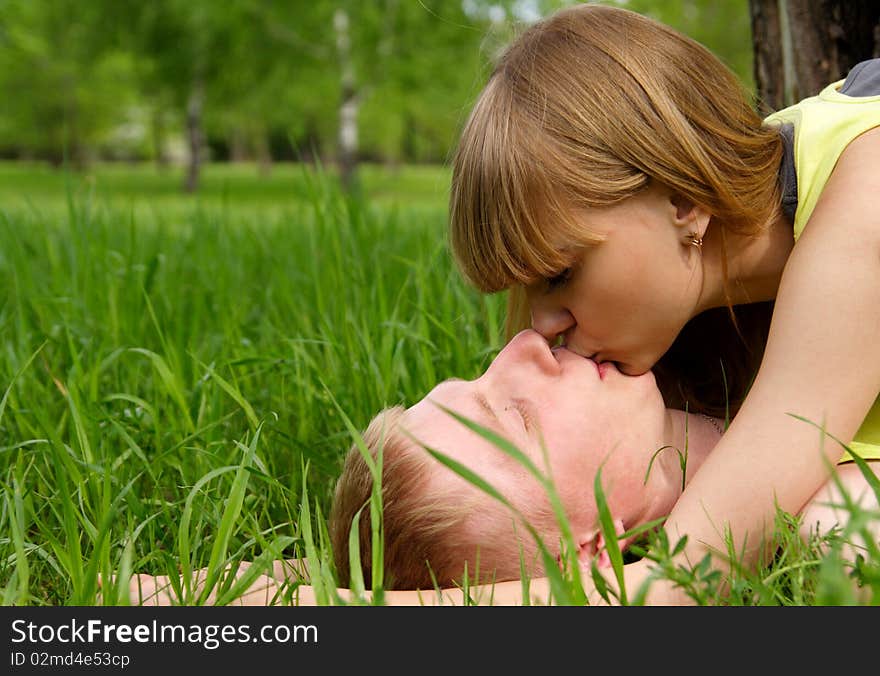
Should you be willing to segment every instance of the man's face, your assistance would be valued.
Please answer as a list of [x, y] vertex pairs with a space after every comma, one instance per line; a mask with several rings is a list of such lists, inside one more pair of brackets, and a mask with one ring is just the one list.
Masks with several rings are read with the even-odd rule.
[[[622, 375], [612, 363], [597, 364], [563, 347], [550, 348], [547, 342], [533, 329], [519, 333], [498, 355], [483, 375], [474, 381], [450, 380], [440, 383], [424, 399], [409, 409], [402, 424], [418, 441], [449, 456], [470, 468], [520, 505], [547, 503], [547, 498], [540, 486], [529, 478], [525, 469], [495, 446], [468, 429], [437, 406], [449, 408], [510, 440], [544, 472], [549, 472], [575, 529], [595, 527], [595, 504], [592, 482], [601, 466], [605, 492], [614, 492], [616, 500], [636, 500], [641, 493], [648, 461], [662, 443], [667, 422], [666, 409], [651, 372], [638, 376]], [[542, 443], [548, 459], [543, 458]]]

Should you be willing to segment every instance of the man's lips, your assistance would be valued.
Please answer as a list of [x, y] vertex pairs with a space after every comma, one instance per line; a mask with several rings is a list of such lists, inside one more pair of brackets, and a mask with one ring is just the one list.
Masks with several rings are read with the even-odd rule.
[[563, 351], [570, 354], [593, 363], [597, 370], [600, 380], [604, 380], [607, 374], [612, 371], [619, 372], [614, 362], [605, 361], [601, 362], [597, 361], [595, 357], [597, 353], [592, 356], [583, 355], [562, 345], [553, 347], [551, 351], [555, 354]]
[[600, 379], [605, 379], [609, 373], [615, 373], [620, 374], [622, 373], [618, 367], [617, 363], [612, 361], [603, 361], [601, 362], [596, 362], [598, 372], [599, 370]]

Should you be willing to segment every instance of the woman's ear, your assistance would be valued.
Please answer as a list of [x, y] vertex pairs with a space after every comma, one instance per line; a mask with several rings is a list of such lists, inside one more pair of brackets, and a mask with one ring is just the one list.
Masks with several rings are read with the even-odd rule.
[[700, 240], [705, 236], [711, 216], [708, 210], [679, 193], [673, 192], [670, 196], [670, 203], [674, 209], [673, 218], [674, 225], [684, 228], [689, 235], [694, 234]]

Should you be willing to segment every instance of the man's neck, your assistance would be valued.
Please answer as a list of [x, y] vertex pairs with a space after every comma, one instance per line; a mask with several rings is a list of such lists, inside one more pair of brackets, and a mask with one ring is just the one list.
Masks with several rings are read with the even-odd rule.
[[645, 458], [646, 484], [643, 499], [614, 505], [612, 510], [616, 517], [620, 518], [627, 529], [668, 516], [682, 492], [684, 486], [691, 479], [720, 438], [723, 421], [698, 414], [687, 414], [681, 410], [667, 409], [664, 433], [659, 445], [651, 448]]
[[[669, 443], [686, 455], [686, 461], [684, 483], [688, 483], [697, 470], [703, 463], [722, 436], [724, 421], [716, 418], [701, 414], [687, 413], [677, 410], [670, 410], [669, 413], [672, 420], [673, 434]], [[680, 469], [677, 479], [681, 480]]]
[[704, 415], [689, 413], [674, 409], [668, 409], [665, 436], [664, 451], [657, 455], [652, 469], [658, 472], [657, 480], [651, 484], [650, 507], [651, 519], [665, 516], [677, 500], [683, 489], [706, 459], [721, 437], [724, 421]]

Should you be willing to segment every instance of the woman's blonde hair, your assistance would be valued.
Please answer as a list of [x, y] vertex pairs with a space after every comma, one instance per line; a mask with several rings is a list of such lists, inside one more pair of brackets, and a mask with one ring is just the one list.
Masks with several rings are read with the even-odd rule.
[[[524, 328], [523, 286], [557, 274], [571, 264], [578, 248], [600, 240], [571, 217], [576, 208], [613, 205], [641, 191], [651, 181], [657, 181], [713, 214], [723, 250], [725, 229], [748, 234], [766, 226], [781, 200], [777, 177], [783, 150], [778, 130], [764, 127], [738, 79], [718, 58], [694, 40], [633, 11], [591, 4], [564, 9], [528, 28], [504, 53], [477, 101], [464, 128], [454, 158], [450, 210], [451, 248], [466, 279], [487, 293], [511, 288], [508, 333]], [[763, 348], [739, 345], [726, 368], [734, 372], [746, 354], [750, 370]], [[765, 333], [770, 308], [760, 314], [758, 333]], [[731, 341], [739, 341], [736, 324], [727, 320]], [[685, 353], [704, 348], [701, 335]], [[719, 336], [710, 339], [716, 357]]]
[[724, 227], [747, 233], [765, 224], [779, 202], [778, 171], [783, 151], [777, 130], [765, 128], [736, 77], [720, 60], [698, 43], [653, 20], [628, 10], [598, 5], [581, 5], [560, 11], [527, 29], [504, 53], [476, 103], [461, 136], [454, 161], [450, 211], [452, 249], [465, 276], [478, 288], [489, 293], [558, 273], [568, 247], [599, 241], [571, 218], [574, 208], [612, 205], [630, 197], [654, 179], [709, 210]]
[[[382, 451], [381, 487], [384, 536], [383, 566], [386, 589], [431, 589], [459, 584], [466, 572], [471, 581], [485, 582], [514, 579], [520, 576], [520, 550], [528, 568], [536, 575], [544, 570], [537, 564], [537, 547], [532, 539], [511, 537], [514, 531], [510, 515], [488, 495], [465, 483], [431, 481], [439, 464], [403, 430], [405, 408], [397, 406], [379, 412], [361, 436], [374, 461]], [[372, 473], [356, 443], [349, 451], [335, 489], [328, 526], [339, 584], [347, 587], [351, 580], [349, 537], [352, 526], [356, 527], [362, 575], [366, 586], [370, 589], [372, 576], [372, 537], [370, 501], [374, 483]], [[528, 511], [544, 521], [547, 517], [539, 507]], [[507, 496], [515, 503], [517, 496]]]

